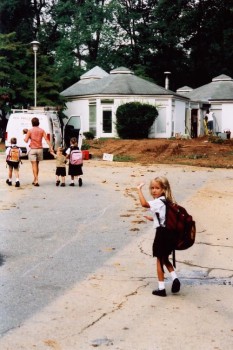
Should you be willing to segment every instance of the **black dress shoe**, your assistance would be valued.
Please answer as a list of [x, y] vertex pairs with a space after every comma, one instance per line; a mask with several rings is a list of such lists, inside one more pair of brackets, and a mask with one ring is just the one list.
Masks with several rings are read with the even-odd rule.
[[164, 289], [161, 290], [159, 289], [152, 291], [152, 294], [157, 296], [166, 297], [166, 290]]
[[174, 279], [174, 280], [172, 284], [172, 290], [171, 288], [172, 293], [178, 293], [180, 290], [180, 282], [178, 278]]

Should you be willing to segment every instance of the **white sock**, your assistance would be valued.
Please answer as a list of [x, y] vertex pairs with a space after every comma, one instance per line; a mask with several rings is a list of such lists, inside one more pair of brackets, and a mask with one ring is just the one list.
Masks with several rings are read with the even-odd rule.
[[173, 271], [170, 273], [173, 281], [177, 278], [177, 275], [175, 271]]
[[161, 290], [165, 289], [165, 282], [164, 281], [160, 281], [158, 282], [159, 288], [159, 290]]
[[16, 182], [19, 181], [19, 178], [16, 178]]

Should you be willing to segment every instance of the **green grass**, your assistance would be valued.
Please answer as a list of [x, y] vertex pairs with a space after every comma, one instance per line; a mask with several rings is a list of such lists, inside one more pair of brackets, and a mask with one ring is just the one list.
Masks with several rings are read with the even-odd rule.
[[120, 162], [131, 162], [135, 160], [133, 157], [125, 155], [114, 155], [113, 161]]
[[202, 158], [207, 159], [208, 157], [208, 155], [206, 154], [191, 154], [189, 155], [179, 155], [174, 157], [174, 158], [179, 159], [204, 159]]

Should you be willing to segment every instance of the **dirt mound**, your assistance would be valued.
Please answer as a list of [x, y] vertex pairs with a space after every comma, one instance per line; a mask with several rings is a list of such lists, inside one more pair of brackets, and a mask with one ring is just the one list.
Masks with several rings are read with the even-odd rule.
[[104, 153], [114, 154], [114, 161], [126, 161], [137, 162], [143, 164], [159, 163], [168, 164], [181, 164], [198, 166], [213, 167], [233, 168], [233, 140], [224, 140], [212, 142], [203, 136], [203, 138], [191, 139], [182, 139], [178, 140], [174, 139], [156, 139], [134, 140], [108, 139], [99, 139], [90, 141], [86, 141], [90, 146], [89, 150], [93, 158], [102, 158]]
[[[178, 140], [174, 139], [155, 139], [133, 140], [109, 139], [104, 139], [86, 140], [90, 147], [89, 151], [93, 158], [99, 159], [103, 159], [103, 153], [114, 154], [114, 161], [123, 162], [133, 162], [143, 164], [178, 164], [220, 168], [233, 168], [233, 139], [229, 140], [215, 140], [215, 142], [211, 142], [207, 137], [200, 137], [195, 139], [182, 139]], [[4, 143], [0, 143], [0, 151], [5, 152], [5, 147]]]

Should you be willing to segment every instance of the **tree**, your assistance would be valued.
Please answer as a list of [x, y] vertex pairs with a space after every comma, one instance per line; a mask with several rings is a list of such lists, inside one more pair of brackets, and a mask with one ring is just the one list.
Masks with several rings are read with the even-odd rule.
[[233, 68], [232, 64], [233, 58], [233, 6], [232, 1], [222, 0], [223, 1], [213, 0], [200, 0], [197, 2], [193, 1], [187, 10], [183, 24], [183, 30], [186, 35], [187, 39], [185, 43], [185, 48], [189, 53], [189, 62], [190, 70], [187, 79], [190, 84], [190, 86], [195, 87], [202, 85], [208, 82], [214, 77], [223, 73], [233, 76]]
[[[21, 103], [28, 98], [32, 99], [32, 78], [33, 72], [32, 53], [29, 49], [29, 43], [36, 39], [41, 43], [38, 58], [38, 81], [39, 95], [45, 91], [47, 96], [42, 97], [44, 101], [50, 96], [50, 100], [56, 101], [56, 91], [61, 91], [77, 81], [85, 71], [97, 65], [108, 71], [119, 66], [125, 66], [146, 79], [150, 79], [160, 85], [164, 86], [164, 71], [171, 71], [170, 88], [175, 91], [179, 86], [188, 85], [194, 88], [210, 81], [214, 76], [223, 73], [233, 76], [233, 68], [232, 64], [233, 54], [233, 8], [232, 1], [222, 0], [74, 0], [55, 0], [51, 1], [41, 0], [1, 0], [0, 5], [1, 33], [5, 35], [15, 32], [15, 42], [20, 43], [17, 53], [21, 59], [11, 51], [5, 52], [1, 59], [0, 75], [6, 74], [8, 65], [19, 74], [19, 80], [12, 78], [16, 85], [6, 84], [5, 88], [13, 88], [17, 100]], [[26, 85], [22, 85], [22, 80], [28, 80]], [[30, 87], [30, 92], [25, 90], [25, 86]]]
[[[0, 75], [0, 108], [4, 111], [4, 115], [11, 107], [25, 108], [30, 105], [33, 106], [34, 102], [34, 64], [33, 51], [29, 45], [24, 45], [20, 42], [16, 41], [16, 33], [12, 33], [6, 35], [0, 34], [0, 60], [1, 64]], [[49, 105], [51, 106], [64, 105], [64, 100], [60, 94], [61, 86], [59, 82], [55, 79], [56, 71], [53, 63], [53, 59], [49, 56], [42, 53], [37, 55], [37, 82], [38, 104], [42, 106]]]
[[21, 44], [20, 42], [16, 41], [16, 37], [15, 33], [5, 34], [7, 35], [0, 34], [0, 60], [1, 64], [0, 73], [0, 108], [2, 111], [4, 117], [11, 107], [13, 103], [21, 101], [22, 106], [24, 102], [23, 93], [28, 83], [28, 76], [24, 74], [27, 68], [28, 64], [26, 54], [26, 47]]

